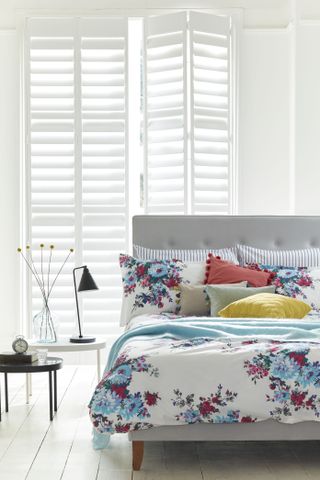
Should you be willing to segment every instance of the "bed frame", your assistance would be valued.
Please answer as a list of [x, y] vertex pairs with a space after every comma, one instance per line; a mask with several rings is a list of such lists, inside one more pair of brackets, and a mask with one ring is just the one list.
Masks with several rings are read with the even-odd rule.
[[[180, 248], [189, 248], [193, 249], [210, 247], [219, 248], [232, 246], [238, 243], [246, 244], [262, 248], [270, 248], [274, 249], [320, 247], [320, 216], [160, 216], [146, 215], [133, 217], [133, 244], [157, 249]], [[304, 440], [320, 440], [320, 423], [311, 421], [294, 424], [284, 424], [271, 420], [250, 424], [200, 424], [180, 426], [163, 426], [129, 433], [129, 440], [132, 441], [133, 469], [139, 471], [143, 458], [144, 442], [153, 441], [213, 441]], [[133, 254], [136, 253], [133, 247]]]

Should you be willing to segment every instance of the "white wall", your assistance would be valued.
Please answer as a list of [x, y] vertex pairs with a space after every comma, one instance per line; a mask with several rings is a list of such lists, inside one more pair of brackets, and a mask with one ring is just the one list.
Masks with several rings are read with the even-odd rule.
[[18, 45], [16, 33], [12, 31], [0, 31], [0, 156], [0, 264], [1, 268], [0, 281], [0, 346], [4, 345], [6, 339], [11, 338], [18, 328], [17, 322], [19, 315], [19, 266], [17, 248], [19, 241], [19, 78]]
[[[291, 2], [287, 0], [116, 0], [56, 0], [53, 6], [52, 0], [0, 0], [0, 222], [1, 227], [0, 248], [1, 255], [0, 306], [0, 349], [18, 329], [18, 261], [15, 250], [19, 242], [19, 154], [18, 150], [19, 130], [19, 79], [18, 36], [14, 31], [19, 17], [23, 12], [38, 13], [54, 13], [58, 9], [69, 14], [73, 12], [76, 5], [76, 12], [96, 9], [105, 13], [111, 8], [134, 15], [143, 9], [149, 8], [151, 13], [160, 8], [236, 8], [242, 20], [239, 37], [240, 45], [239, 126], [239, 213], [261, 214], [266, 213], [320, 213], [320, 203], [318, 199], [320, 176], [320, 126], [319, 118], [320, 106], [320, 58], [319, 54], [320, 36], [320, 8], [318, 0], [296, 0], [302, 22], [298, 21], [297, 31], [287, 26], [298, 12], [290, 11]], [[295, 130], [291, 127], [294, 120]]]
[[296, 84], [296, 136], [295, 140], [296, 158], [295, 206], [296, 214], [320, 214], [320, 58], [319, 54], [320, 38], [320, 22], [317, 22], [309, 24], [301, 24], [297, 30]]
[[285, 214], [289, 212], [290, 204], [289, 194], [290, 182], [288, 173], [290, 166], [290, 34], [286, 28], [273, 31], [260, 29], [248, 29], [243, 31], [241, 42], [240, 61], [239, 136], [239, 202], [238, 213], [247, 214], [259, 214], [263, 213], [278, 214]]

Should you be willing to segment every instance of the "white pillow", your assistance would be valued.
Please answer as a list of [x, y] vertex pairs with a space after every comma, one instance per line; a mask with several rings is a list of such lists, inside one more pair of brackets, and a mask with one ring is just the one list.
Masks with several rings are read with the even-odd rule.
[[158, 259], [156, 260], [170, 259], [175, 258], [183, 261], [192, 262], [197, 262], [206, 261], [209, 253], [211, 253], [215, 256], [219, 256], [222, 259], [237, 264], [239, 263], [237, 257], [237, 251], [236, 247], [225, 248], [221, 249], [214, 249], [210, 248], [206, 249], [196, 249], [192, 250], [188, 249], [153, 249], [137, 245], [133, 245], [134, 249], [138, 258], [146, 260], [151, 260]]
[[243, 245], [237, 245], [238, 257], [241, 265], [254, 263], [277, 266], [294, 267], [305, 267], [320, 266], [320, 248], [312, 248], [289, 250], [282, 250], [260, 249], [255, 247]]

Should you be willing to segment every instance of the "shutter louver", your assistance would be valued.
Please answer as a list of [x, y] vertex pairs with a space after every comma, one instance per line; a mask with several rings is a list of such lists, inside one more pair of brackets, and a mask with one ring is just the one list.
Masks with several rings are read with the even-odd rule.
[[193, 214], [226, 214], [230, 213], [230, 93], [230, 18], [194, 12], [190, 12], [190, 19], [189, 23], [190, 33], [191, 85], [191, 123], [190, 128], [191, 132], [191, 208]]
[[186, 213], [187, 209], [186, 192], [186, 180], [187, 172], [185, 168], [187, 151], [186, 144], [187, 135], [186, 100], [186, 12], [147, 18], [145, 22], [145, 86], [146, 90], [145, 103], [145, 115], [146, 185], [146, 213]]
[[[127, 18], [106, 18], [52, 19], [34, 18], [28, 20], [27, 54], [29, 95], [29, 111], [27, 123], [30, 139], [29, 154], [27, 160], [30, 176], [30, 221], [29, 232], [33, 246], [38, 250], [35, 254], [36, 265], [39, 271], [40, 263], [39, 245], [43, 242], [47, 247], [51, 242], [55, 244], [53, 272], [57, 271], [67, 249], [75, 247], [75, 259], [67, 264], [54, 291], [50, 306], [60, 319], [60, 335], [71, 335], [75, 330], [75, 307], [71, 273], [74, 265], [87, 264], [98, 286], [98, 291], [82, 295], [81, 301], [86, 334], [103, 334], [114, 338], [119, 331], [119, 314], [121, 298], [121, 285], [118, 261], [119, 250], [127, 250], [127, 207], [126, 154], [127, 104], [126, 100], [127, 68]], [[41, 309], [41, 298], [35, 283], [32, 288], [32, 305], [33, 315]]]

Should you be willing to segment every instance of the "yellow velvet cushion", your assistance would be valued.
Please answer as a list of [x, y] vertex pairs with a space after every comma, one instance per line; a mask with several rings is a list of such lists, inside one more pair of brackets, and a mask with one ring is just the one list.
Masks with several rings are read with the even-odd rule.
[[302, 318], [310, 312], [311, 307], [304, 302], [296, 299], [277, 294], [267, 293], [262, 293], [258, 294], [255, 294], [232, 303], [219, 311], [219, 316], [227, 318], [250, 318]]

